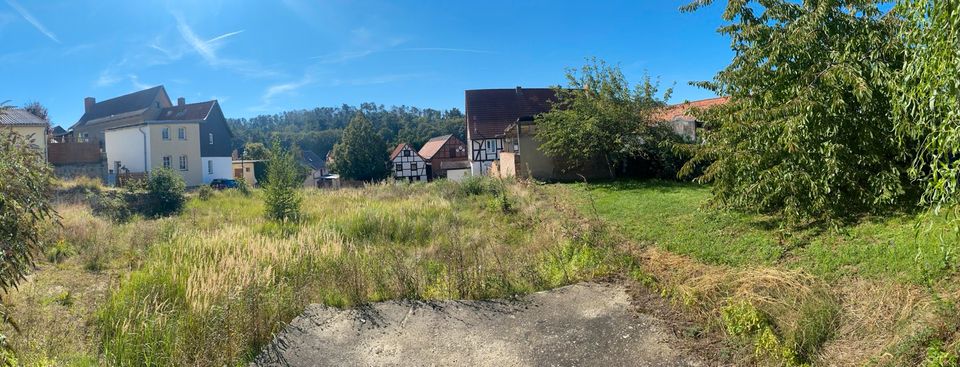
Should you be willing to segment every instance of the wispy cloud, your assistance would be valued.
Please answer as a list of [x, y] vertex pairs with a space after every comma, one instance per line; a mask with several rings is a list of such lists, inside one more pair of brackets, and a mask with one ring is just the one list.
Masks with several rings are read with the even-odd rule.
[[14, 0], [7, 0], [7, 4], [15, 10], [28, 22], [36, 28], [36, 29], [55, 42], [60, 43], [60, 41], [54, 33], [48, 29], [36, 18], [28, 11], [24, 8], [17, 2]]
[[441, 52], [464, 53], [491, 54], [495, 54], [495, 52], [491, 51], [475, 49], [455, 48], [431, 47], [421, 47], [417, 48], [409, 48], [399, 49], [398, 51], [421, 52]]
[[292, 94], [298, 90], [314, 83], [313, 77], [307, 74], [302, 80], [272, 85], [265, 90], [262, 96], [260, 105], [250, 107], [248, 110], [254, 112], [260, 112], [267, 111], [273, 104], [273, 99], [279, 95]]
[[238, 31], [230, 32], [216, 37], [212, 39], [206, 41], [207, 44], [211, 44], [216, 42], [227, 38], [244, 32], [244, 30], [240, 30]]
[[96, 87], [104, 87], [113, 85], [122, 80], [120, 76], [115, 75], [111, 70], [107, 69], [102, 71], [101, 72], [98, 78], [94, 83]]
[[134, 74], [130, 74], [127, 76], [132, 86], [138, 90], [142, 90], [151, 88], [154, 85], [147, 84], [140, 81], [138, 76]]

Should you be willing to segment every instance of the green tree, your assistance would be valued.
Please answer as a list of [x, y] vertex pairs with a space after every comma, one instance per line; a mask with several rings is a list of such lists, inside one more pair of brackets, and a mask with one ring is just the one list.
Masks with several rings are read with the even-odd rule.
[[912, 173], [926, 184], [925, 202], [935, 205], [957, 202], [960, 185], [960, 160], [956, 159], [960, 151], [960, 83], [960, 60], [957, 56], [957, 49], [960, 42], [960, 0], [941, 0], [933, 1], [905, 0], [898, 3], [898, 10], [905, 20], [902, 27], [902, 35], [907, 43], [905, 64], [900, 78], [894, 79], [896, 124], [898, 132], [904, 137], [905, 145], [909, 146], [912, 141], [923, 142], [915, 145], [915, 159]]
[[[902, 64], [902, 44], [898, 39], [895, 21], [878, 8], [881, 1], [855, 0], [792, 1], [788, 0], [746, 0], [727, 2], [723, 18], [729, 23], [719, 29], [720, 33], [730, 36], [735, 57], [730, 65], [716, 75], [713, 81], [699, 84], [719, 94], [732, 96], [730, 102], [707, 113], [706, 143], [685, 167], [688, 172], [700, 162], [710, 162], [699, 180], [712, 183], [716, 201], [733, 207], [780, 214], [795, 220], [835, 219], [876, 210], [905, 198], [908, 191], [907, 158], [894, 135], [891, 98], [886, 82], [895, 76]], [[710, 4], [712, 0], [698, 0], [684, 9], [691, 11]]]
[[334, 161], [331, 169], [346, 179], [365, 181], [382, 180], [388, 173], [387, 167], [388, 155], [386, 149], [386, 145], [363, 114], [357, 113], [345, 129], [340, 142], [334, 148]]
[[186, 202], [185, 190], [186, 186], [182, 177], [171, 169], [165, 168], [157, 168], [150, 172], [149, 179], [147, 183], [148, 197], [150, 205], [149, 210], [150, 214], [156, 217], [172, 215], [180, 213], [184, 207]]
[[646, 76], [641, 84], [632, 89], [618, 66], [611, 66], [595, 58], [579, 69], [567, 69], [568, 88], [556, 88], [558, 100], [550, 111], [537, 117], [537, 138], [540, 142], [540, 149], [547, 155], [567, 164], [572, 169], [580, 168], [601, 159], [605, 164], [610, 176], [615, 177], [619, 168], [626, 160], [644, 155], [655, 148], [654, 125], [651, 120], [656, 110], [666, 105], [671, 93], [669, 88], [659, 98], [659, 85]]
[[[0, 129], [0, 196], [0, 289], [5, 293], [20, 282], [34, 263], [34, 256], [43, 248], [42, 227], [49, 221], [58, 219], [49, 202], [51, 187], [51, 170], [38, 150], [30, 148], [30, 144], [20, 134]], [[4, 335], [0, 333], [0, 364], [13, 363]], [[10, 323], [4, 304], [0, 298], [0, 323]], [[5, 107], [0, 106], [0, 114], [4, 113]]]
[[267, 167], [267, 181], [264, 187], [266, 210], [266, 215], [269, 219], [279, 221], [298, 221], [301, 216], [301, 199], [299, 191], [304, 179], [301, 175], [301, 167], [294, 157], [292, 152], [282, 147], [279, 139], [275, 139], [269, 152], [269, 163]]
[[268, 150], [264, 144], [259, 142], [254, 142], [250, 143], [246, 143], [244, 147], [243, 154], [243, 159], [250, 160], [261, 160], [266, 159], [269, 154]]

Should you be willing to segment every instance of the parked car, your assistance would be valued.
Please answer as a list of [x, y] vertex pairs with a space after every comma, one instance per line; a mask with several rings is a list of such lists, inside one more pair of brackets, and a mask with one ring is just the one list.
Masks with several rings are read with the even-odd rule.
[[210, 186], [215, 189], [219, 190], [235, 188], [239, 185], [235, 179], [215, 179], [211, 181]]

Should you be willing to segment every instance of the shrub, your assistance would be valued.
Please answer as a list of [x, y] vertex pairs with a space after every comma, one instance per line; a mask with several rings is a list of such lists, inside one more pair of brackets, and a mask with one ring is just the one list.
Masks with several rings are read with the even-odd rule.
[[75, 254], [75, 249], [68, 243], [62, 239], [60, 239], [54, 244], [46, 249], [45, 254], [48, 261], [52, 263], [59, 263], [63, 261], [67, 258]]
[[215, 194], [214, 190], [209, 186], [205, 185], [203, 185], [198, 189], [197, 194], [198, 194], [198, 198], [203, 201], [206, 201], [212, 198]]
[[107, 218], [117, 223], [123, 223], [129, 221], [134, 212], [123, 193], [114, 191], [104, 191], [97, 193], [92, 193], [88, 194], [88, 201], [92, 210], [95, 215]]
[[236, 179], [237, 185], [235, 189], [244, 196], [250, 196], [252, 193], [249, 185], [244, 178], [238, 178]]
[[301, 215], [300, 208], [302, 199], [297, 190], [302, 184], [299, 165], [295, 160], [291, 152], [281, 147], [279, 140], [275, 140], [271, 148], [270, 161], [267, 170], [267, 182], [265, 188], [265, 194], [266, 214], [269, 219], [279, 221], [298, 221]]
[[150, 214], [156, 217], [165, 216], [179, 213], [183, 208], [185, 204], [185, 184], [182, 178], [176, 173], [170, 169], [160, 168], [152, 171], [147, 185], [150, 208]]

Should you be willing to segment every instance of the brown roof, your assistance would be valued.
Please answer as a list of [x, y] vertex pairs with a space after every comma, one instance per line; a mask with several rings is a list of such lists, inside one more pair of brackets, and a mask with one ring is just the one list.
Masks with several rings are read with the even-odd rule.
[[510, 89], [497, 89], [469, 90], [465, 91], [465, 111], [468, 133], [471, 138], [492, 138], [503, 134], [504, 130], [519, 118], [535, 116], [541, 113], [548, 112], [552, 107], [550, 101], [556, 100], [555, 90], [547, 88], [517, 88]]
[[[391, 161], [395, 158], [403, 151], [403, 147], [407, 146], [407, 143], [401, 143], [396, 145], [398, 146], [394, 148], [392, 153], [390, 153], [390, 159]], [[414, 148], [410, 148], [411, 151]], [[416, 152], [415, 149], [414, 152]]]
[[707, 109], [715, 106], [724, 104], [728, 101], [730, 97], [717, 97], [708, 99], [687, 102], [666, 107], [658, 113], [654, 115], [654, 120], [659, 121], [690, 120], [695, 120], [696, 118], [690, 114], [693, 109]]
[[47, 122], [25, 110], [21, 109], [7, 109], [0, 112], [0, 125], [32, 126], [47, 126]]
[[215, 100], [203, 102], [181, 105], [163, 108], [157, 118], [160, 121], [176, 121], [199, 120], [205, 120], [214, 106], [218, 102]]
[[443, 136], [435, 137], [427, 141], [421, 149], [420, 148], [419, 155], [421, 156], [426, 160], [432, 159], [432, 158], [451, 138], [456, 139], [453, 135], [445, 135]]

